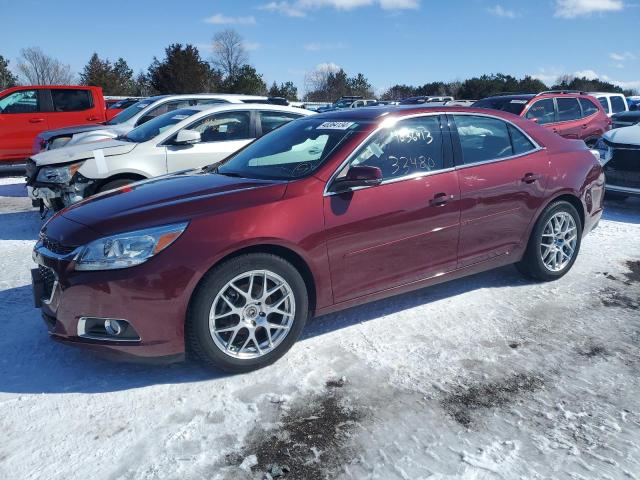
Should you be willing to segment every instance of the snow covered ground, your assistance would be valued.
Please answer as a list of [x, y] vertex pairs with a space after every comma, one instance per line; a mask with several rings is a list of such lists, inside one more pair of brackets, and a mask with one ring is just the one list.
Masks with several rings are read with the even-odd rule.
[[30, 284], [31, 252], [41, 221], [30, 207], [21, 178], [0, 178], [0, 315], [0, 479], [263, 479], [267, 471], [293, 479], [344, 478], [405, 479], [640, 479], [640, 202], [611, 203], [599, 228], [584, 241], [579, 259], [568, 276], [550, 285], [526, 282], [511, 266], [317, 319], [307, 329], [302, 340], [276, 365], [247, 375], [226, 376], [189, 363], [167, 366], [146, 366], [108, 362], [83, 351], [53, 343], [32, 303]]

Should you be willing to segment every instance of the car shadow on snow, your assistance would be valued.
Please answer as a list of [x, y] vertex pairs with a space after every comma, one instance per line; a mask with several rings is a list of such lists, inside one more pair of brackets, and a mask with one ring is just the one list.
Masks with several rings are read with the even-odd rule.
[[606, 200], [605, 203], [603, 219], [614, 222], [636, 224], [640, 224], [640, 198], [630, 198], [625, 201]]
[[26, 186], [24, 182], [18, 182], [20, 183], [6, 184], [0, 185], [0, 197], [27, 197], [27, 191]]
[[[4, 330], [0, 340], [0, 392], [34, 394], [45, 393], [93, 393], [119, 391], [160, 384], [175, 384], [195, 382], [224, 378], [227, 374], [207, 368], [194, 361], [165, 365], [125, 363], [102, 358], [91, 352], [52, 341], [38, 310], [33, 307], [31, 285], [0, 291], [0, 307], [5, 314]], [[314, 319], [303, 332], [301, 341], [364, 322], [443, 299], [453, 297], [475, 289], [508, 286], [523, 286], [529, 284], [511, 267], [505, 267], [416, 291]]]
[[37, 211], [15, 211], [13, 212], [0, 214], [0, 241], [5, 240], [31, 240], [36, 241], [38, 237], [38, 233], [43, 223], [42, 219]]

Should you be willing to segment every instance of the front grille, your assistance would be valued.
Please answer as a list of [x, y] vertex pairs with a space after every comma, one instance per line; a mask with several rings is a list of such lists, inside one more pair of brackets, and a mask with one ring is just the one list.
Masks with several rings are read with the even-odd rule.
[[631, 149], [618, 149], [614, 148], [612, 158], [605, 166], [605, 173], [608, 184], [624, 187], [636, 188], [640, 188], [640, 149], [635, 150]]
[[61, 243], [51, 239], [45, 235], [41, 235], [42, 245], [50, 251], [58, 255], [65, 255], [69, 254], [75, 250], [75, 247], [62, 245]]
[[38, 268], [40, 275], [43, 280], [44, 290], [44, 299], [48, 300], [52, 295], [56, 279], [54, 272], [50, 268], [40, 265], [39, 264]]
[[32, 184], [36, 180], [37, 176], [37, 166], [35, 162], [31, 159], [28, 159], [26, 163], [26, 180], [28, 185]]

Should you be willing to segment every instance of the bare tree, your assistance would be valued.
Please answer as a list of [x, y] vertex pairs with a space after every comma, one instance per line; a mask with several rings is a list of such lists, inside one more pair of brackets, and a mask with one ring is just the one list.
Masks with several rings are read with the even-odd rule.
[[212, 62], [215, 68], [219, 70], [227, 77], [234, 77], [241, 67], [248, 62], [248, 55], [242, 37], [235, 31], [231, 29], [227, 29], [217, 33], [214, 37], [212, 46], [214, 54]]
[[73, 76], [70, 66], [62, 63], [58, 60], [45, 54], [40, 48], [35, 47], [31, 47], [21, 50], [21, 57], [17, 66], [17, 70], [26, 80], [29, 84], [36, 85], [42, 85], [69, 84], [73, 82]]
[[326, 92], [328, 85], [330, 76], [335, 74], [340, 70], [339, 66], [333, 63], [324, 63], [317, 65], [315, 69], [306, 73], [304, 81], [305, 95], [305, 99], [310, 93], [321, 92]]

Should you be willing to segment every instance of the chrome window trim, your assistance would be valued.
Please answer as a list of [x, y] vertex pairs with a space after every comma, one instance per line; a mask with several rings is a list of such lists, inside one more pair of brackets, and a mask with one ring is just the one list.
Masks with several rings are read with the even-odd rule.
[[606, 183], [605, 187], [605, 191], [609, 191], [623, 193], [636, 194], [636, 195], [640, 194], [640, 188], [627, 187], [617, 186], [613, 184]]
[[483, 113], [461, 112], [454, 112], [449, 114], [453, 117], [461, 115], [472, 116], [482, 116], [498, 120], [506, 123], [510, 125], [525, 136], [534, 146], [534, 149], [515, 155], [493, 159], [484, 160], [467, 164], [463, 163], [455, 166], [456, 170], [487, 164], [511, 160], [536, 153], [540, 151], [546, 150], [546, 147], [542, 146], [536, 141], [526, 132], [518, 126], [509, 120]]
[[[444, 112], [427, 112], [395, 117], [383, 117], [378, 126], [356, 147], [338, 167], [329, 178], [325, 185], [323, 192], [323, 197], [331, 196], [339, 194], [344, 194], [346, 191], [340, 192], [330, 192], [329, 188], [337, 176], [343, 169], [346, 165], [350, 163], [354, 158], [373, 136], [380, 132], [384, 128], [389, 128], [381, 125], [388, 118], [397, 118], [397, 122], [407, 119], [446, 115]], [[373, 186], [365, 186], [352, 188], [347, 191], [356, 191], [397, 182], [434, 174], [441, 173], [454, 170], [456, 166], [445, 169], [436, 170], [428, 172], [416, 172], [416, 173], [382, 181], [380, 184]]]

